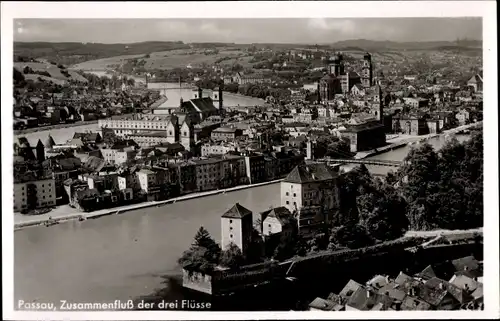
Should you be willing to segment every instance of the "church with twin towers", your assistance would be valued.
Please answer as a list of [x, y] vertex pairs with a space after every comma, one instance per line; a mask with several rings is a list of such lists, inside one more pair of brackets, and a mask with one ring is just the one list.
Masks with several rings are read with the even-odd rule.
[[329, 62], [327, 74], [321, 79], [318, 85], [319, 99], [323, 102], [329, 101], [334, 99], [335, 95], [340, 94], [348, 94], [354, 85], [360, 84], [363, 88], [370, 88], [373, 84], [373, 70], [372, 57], [370, 53], [364, 53], [361, 74], [361, 75], [353, 71], [346, 71], [344, 59], [342, 53], [336, 53]]

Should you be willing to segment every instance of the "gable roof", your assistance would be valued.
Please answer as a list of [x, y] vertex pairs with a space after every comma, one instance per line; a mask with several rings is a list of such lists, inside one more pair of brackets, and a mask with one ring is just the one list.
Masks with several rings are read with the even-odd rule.
[[331, 311], [335, 309], [335, 308], [338, 304], [334, 302], [320, 298], [319, 296], [318, 298], [314, 299], [309, 305], [310, 308], [312, 308], [325, 311]]
[[351, 296], [360, 288], [362, 288], [362, 285], [359, 283], [351, 279], [345, 286], [338, 295], [342, 297], [342, 298], [347, 299]]
[[428, 303], [415, 297], [407, 296], [406, 296], [402, 302], [401, 306], [401, 310], [407, 310], [405, 311], [411, 310], [416, 311], [421, 310], [419, 311], [426, 310], [430, 310], [432, 306]]
[[413, 279], [412, 277], [402, 272], [401, 271], [397, 277], [394, 282], [397, 284], [402, 285], [407, 282], [412, 281]]
[[54, 140], [50, 134], [49, 134], [44, 144], [44, 147], [51, 149], [54, 145], [56, 145], [55, 141]]
[[360, 287], [352, 296], [348, 299], [347, 304], [348, 305], [359, 310], [370, 310], [374, 309], [378, 304], [383, 305], [377, 309], [382, 310], [391, 306], [393, 299], [385, 295], [382, 295]]
[[433, 289], [439, 289], [440, 291], [440, 284], [442, 284], [444, 289], [454, 297], [458, 302], [462, 303], [466, 302], [469, 298], [472, 298], [466, 292], [453, 284], [444, 280], [437, 278], [432, 278], [425, 283], [425, 287], [427, 287]]
[[456, 271], [472, 271], [479, 270], [480, 266], [479, 267], [479, 262], [472, 256], [468, 256], [459, 259], [453, 260], [451, 263], [454, 267]]
[[377, 293], [386, 295], [395, 300], [399, 301], [403, 301], [403, 300], [406, 296], [406, 292], [398, 287], [400, 286], [394, 282], [391, 282], [386, 284], [377, 291], [379, 292]]
[[248, 215], [252, 215], [252, 212], [246, 208], [242, 206], [238, 203], [236, 203], [236, 204], [222, 215], [222, 217], [227, 218], [236, 218], [240, 219]]
[[337, 177], [337, 173], [325, 164], [321, 163], [317, 164], [305, 164], [297, 165], [287, 176], [284, 181], [290, 183], [304, 184], [305, 183], [315, 182], [329, 180], [333, 179]]
[[282, 207], [277, 207], [263, 213], [262, 212], [262, 217], [264, 221], [267, 217], [273, 217], [277, 219], [280, 223], [282, 226], [290, 223], [293, 217], [289, 209], [285, 207], [281, 206]]

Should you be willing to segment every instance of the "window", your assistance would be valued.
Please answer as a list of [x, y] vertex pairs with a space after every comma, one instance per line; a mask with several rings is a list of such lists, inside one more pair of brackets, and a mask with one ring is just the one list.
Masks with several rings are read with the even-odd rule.
[[230, 220], [230, 224], [231, 223], [234, 221]]
[[289, 196], [289, 194], [290, 193], [286, 192], [286, 196]]
[[296, 207], [297, 203], [296, 202], [293, 203]]
[[187, 136], [187, 132], [184, 132], [183, 135], [186, 136]]
[[271, 228], [271, 224], [268, 224], [268, 228], [272, 229]]
[[287, 206], [289, 203], [289, 201], [286, 201]]
[[233, 230], [233, 227], [230, 227], [230, 230]]
[[294, 192], [293, 197], [296, 197], [296, 193], [295, 194]]
[[230, 238], [233, 238], [233, 234], [230, 234]]

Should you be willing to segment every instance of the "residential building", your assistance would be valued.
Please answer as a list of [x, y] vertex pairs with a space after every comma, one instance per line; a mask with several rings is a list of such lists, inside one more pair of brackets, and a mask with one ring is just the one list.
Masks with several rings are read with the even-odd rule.
[[266, 176], [265, 159], [263, 155], [249, 155], [245, 157], [246, 175], [247, 175], [249, 184], [253, 184], [263, 182], [266, 180]]
[[33, 210], [34, 209], [55, 206], [56, 204], [56, 187], [54, 178], [38, 179], [30, 179], [32, 178], [26, 180], [20, 179], [14, 181], [14, 212]]
[[267, 236], [278, 235], [279, 237], [286, 236], [284, 237], [291, 236], [295, 232], [297, 227], [295, 219], [289, 209], [285, 207], [281, 206], [262, 212], [261, 215], [261, 223], [262, 225], [261, 230], [262, 235]]
[[308, 234], [317, 228], [331, 222], [334, 213], [338, 207], [338, 190], [337, 181], [338, 173], [322, 162], [317, 164], [304, 164], [296, 166], [281, 183], [281, 204], [285, 207], [297, 217], [299, 232], [303, 234]]
[[215, 141], [228, 141], [233, 140], [233, 141], [238, 137], [242, 135], [242, 130], [237, 128], [231, 127], [221, 127], [213, 130], [211, 134], [211, 139]]
[[467, 83], [467, 84], [469, 87], [473, 88], [474, 92], [482, 92], [483, 90], [483, 79], [482, 70], [480, 73], [475, 75], [471, 77]]

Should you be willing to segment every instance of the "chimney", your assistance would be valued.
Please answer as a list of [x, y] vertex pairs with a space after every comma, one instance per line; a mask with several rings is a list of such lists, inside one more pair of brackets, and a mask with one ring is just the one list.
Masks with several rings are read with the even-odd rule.
[[198, 98], [202, 98], [203, 91], [201, 87], [198, 87]]
[[385, 279], [386, 281], [386, 283], [390, 283], [389, 277], [387, 275]]
[[439, 289], [442, 290], [444, 289], [444, 286], [442, 282], [440, 282], [439, 285]]
[[366, 290], [367, 298], [370, 298], [371, 294], [369, 289]]

